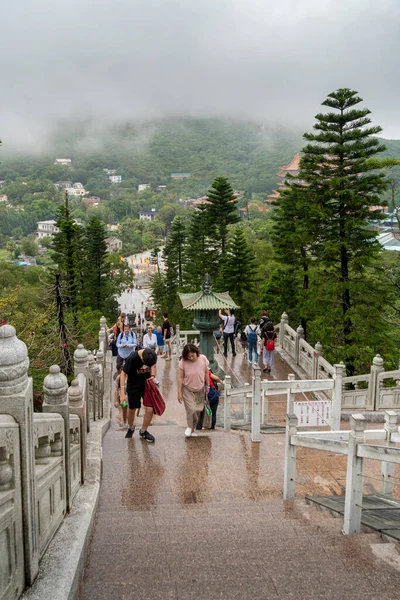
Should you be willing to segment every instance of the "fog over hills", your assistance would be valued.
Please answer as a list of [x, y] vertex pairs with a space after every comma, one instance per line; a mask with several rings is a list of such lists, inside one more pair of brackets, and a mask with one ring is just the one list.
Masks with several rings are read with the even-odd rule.
[[67, 3], [51, 3], [47, 0], [2, 0], [2, 51], [0, 57], [1, 86], [0, 103], [0, 136], [4, 144], [2, 155], [12, 149], [44, 150], [61, 123], [91, 123], [91, 129], [85, 128], [85, 143], [95, 145], [104, 139], [103, 132], [117, 124], [145, 122], [167, 118], [198, 117], [220, 117], [309, 131], [321, 103], [331, 91], [341, 86], [356, 89], [372, 112], [373, 123], [382, 125], [385, 138], [400, 137], [400, 125], [398, 117], [400, 3], [396, 0], [283, 0], [206, 0], [197, 3], [192, 0], [121, 0], [116, 3], [109, 0], [71, 0]]

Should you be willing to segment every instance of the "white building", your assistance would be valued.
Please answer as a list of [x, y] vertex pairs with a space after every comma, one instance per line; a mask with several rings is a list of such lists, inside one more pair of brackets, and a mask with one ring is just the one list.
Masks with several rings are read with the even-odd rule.
[[122, 245], [123, 245], [122, 241], [115, 237], [107, 237], [105, 240], [107, 247], [107, 252], [110, 253], [116, 252], [122, 249]]
[[71, 197], [83, 196], [87, 193], [82, 183], [78, 182], [74, 183], [72, 187], [66, 188], [66, 190]]
[[145, 210], [139, 211], [139, 220], [145, 220], [152, 221], [154, 220], [156, 216], [158, 211], [154, 208], [150, 210], [151, 211]]
[[112, 183], [121, 183], [122, 179], [122, 176], [120, 175], [110, 175], [109, 178], [110, 179]]
[[73, 186], [72, 181], [58, 181], [54, 183], [54, 184], [57, 189], [67, 189]]
[[114, 175], [116, 173], [116, 169], [112, 169], [104, 168], [103, 171], [104, 172], [108, 175]]
[[71, 159], [63, 158], [58, 158], [60, 159], [55, 159], [54, 165], [55, 164], [59, 166], [65, 166], [71, 168], [72, 168], [72, 163]]
[[56, 226], [56, 220], [47, 220], [43, 221], [37, 222], [37, 229], [35, 233], [36, 239], [40, 239], [44, 237], [52, 237], [61, 230]]
[[138, 192], [141, 192], [145, 190], [150, 188], [150, 184], [139, 184], [138, 187]]

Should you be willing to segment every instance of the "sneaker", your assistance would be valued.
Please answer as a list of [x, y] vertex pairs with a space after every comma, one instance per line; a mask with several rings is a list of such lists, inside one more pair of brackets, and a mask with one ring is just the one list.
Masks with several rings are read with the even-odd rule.
[[268, 371], [267, 367], [266, 369], [265, 367], [263, 370], [264, 373], [267, 373]]
[[191, 437], [192, 435], [192, 431], [190, 427], [189, 427], [187, 428], [186, 428], [185, 432], [185, 436], [187, 437]]
[[251, 366], [253, 363], [249, 360], [248, 359], [248, 364]]
[[125, 438], [131, 439], [133, 436], [135, 431], [135, 427], [131, 428], [128, 428], [127, 432], [125, 436]]
[[167, 356], [169, 357], [166, 357], [165, 361], [166, 359], [166, 361], [171, 360], [171, 357]]
[[154, 381], [155, 385], [159, 386], [160, 384], [159, 380], [155, 378]]
[[198, 437], [198, 434], [194, 432], [192, 432], [191, 435], [191, 437]]
[[231, 355], [234, 357], [236, 357], [236, 353], [235, 353]]
[[139, 434], [141, 439], [143, 439], [150, 443], [154, 443], [155, 441], [155, 437], [146, 430], [145, 431], [141, 430], [140, 430]]
[[222, 355], [226, 358], [227, 358], [227, 354]]

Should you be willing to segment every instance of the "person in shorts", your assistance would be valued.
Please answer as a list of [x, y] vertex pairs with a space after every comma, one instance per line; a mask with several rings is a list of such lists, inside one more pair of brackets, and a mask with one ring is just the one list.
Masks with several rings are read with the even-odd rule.
[[171, 330], [171, 326], [170, 322], [168, 318], [168, 314], [166, 311], [163, 315], [162, 332], [164, 336], [164, 343], [167, 348], [167, 350], [165, 358], [167, 360], [171, 360], [171, 338], [172, 334]]
[[[155, 351], [147, 348], [131, 353], [126, 360], [121, 372], [120, 383], [120, 398], [121, 404], [128, 396], [128, 430], [125, 437], [129, 439], [132, 438], [135, 431], [135, 422], [136, 412], [141, 406], [141, 401], [144, 395], [146, 380], [150, 378], [154, 378], [154, 368], [157, 361], [157, 355]], [[154, 443], [155, 439], [147, 430], [151, 423], [153, 415], [153, 408], [146, 405], [142, 427], [139, 433], [140, 437], [150, 443]], [[127, 376], [127, 393], [124, 388]]]

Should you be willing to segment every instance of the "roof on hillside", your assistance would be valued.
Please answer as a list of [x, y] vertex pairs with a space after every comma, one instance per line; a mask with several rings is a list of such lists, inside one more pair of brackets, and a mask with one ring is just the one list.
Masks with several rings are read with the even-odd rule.
[[300, 161], [301, 159], [300, 154], [297, 153], [289, 164], [280, 168], [283, 171], [298, 171], [300, 168]]

